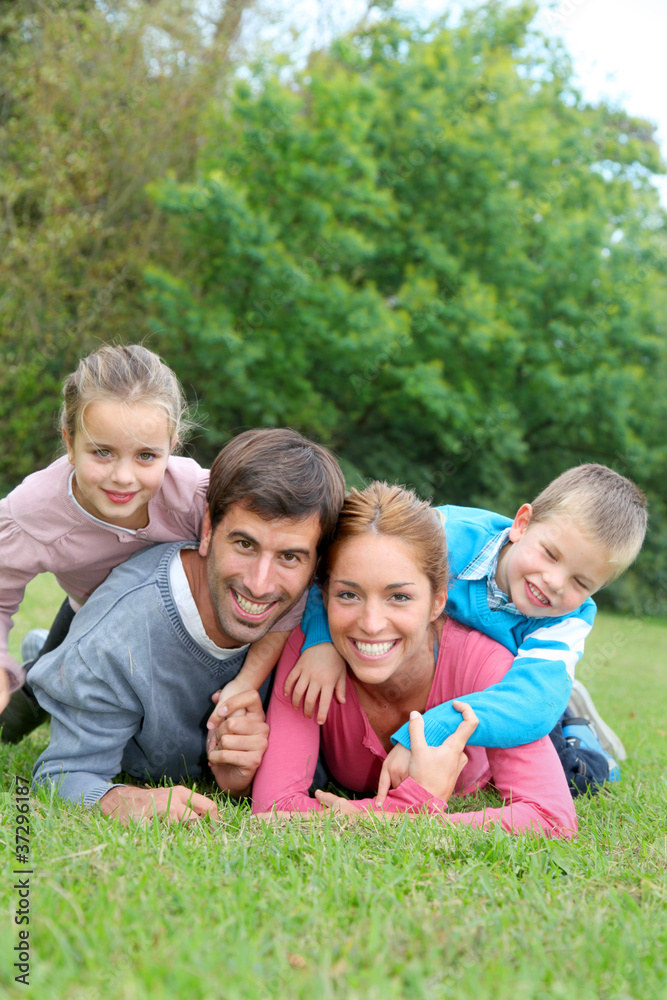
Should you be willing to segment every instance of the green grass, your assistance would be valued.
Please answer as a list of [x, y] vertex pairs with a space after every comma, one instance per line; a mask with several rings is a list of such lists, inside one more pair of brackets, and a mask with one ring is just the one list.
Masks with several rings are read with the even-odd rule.
[[[16, 747], [2, 747], [2, 834], [7, 843], [1, 901], [10, 932], [3, 935], [0, 986], [2, 996], [78, 1000], [301, 998], [367, 1000], [470, 998], [477, 1000], [651, 1000], [667, 997], [667, 812], [665, 798], [667, 770], [667, 690], [662, 675], [667, 652], [667, 623], [600, 615], [579, 672], [603, 714], [626, 742], [630, 754], [621, 785], [578, 805], [580, 837], [569, 843], [443, 827], [430, 820], [383, 825], [368, 821], [349, 827], [332, 816], [267, 828], [254, 822], [247, 809], [220, 801], [221, 822], [214, 826], [121, 828], [97, 814], [64, 807], [41, 794], [32, 798], [31, 987], [14, 984], [11, 953], [19, 931], [11, 922], [18, 898], [11, 874], [14, 833], [12, 775], [28, 773], [33, 759], [48, 738], [47, 726]], [[48, 624], [60, 601], [50, 586], [36, 581], [23, 606], [14, 641], [30, 626]]]

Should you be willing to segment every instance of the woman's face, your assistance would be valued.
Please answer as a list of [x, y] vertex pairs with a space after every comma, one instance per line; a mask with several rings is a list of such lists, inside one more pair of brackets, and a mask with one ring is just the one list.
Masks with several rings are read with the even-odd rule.
[[429, 580], [416, 563], [412, 548], [399, 538], [383, 535], [366, 534], [348, 539], [337, 545], [333, 551], [328, 585], [325, 597], [333, 643], [348, 663], [356, 678], [364, 684], [380, 684], [393, 677], [397, 671], [408, 669], [413, 658], [432, 643], [429, 626], [441, 612], [445, 602], [445, 593], [433, 596]]

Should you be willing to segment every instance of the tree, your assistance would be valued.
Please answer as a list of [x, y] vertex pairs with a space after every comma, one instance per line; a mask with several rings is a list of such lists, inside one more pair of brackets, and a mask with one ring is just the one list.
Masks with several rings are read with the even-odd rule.
[[289, 80], [263, 66], [251, 80], [238, 84], [232, 101], [213, 102], [202, 132], [196, 177], [186, 184], [171, 178], [150, 187], [156, 202], [170, 217], [184, 248], [183, 267], [177, 274], [157, 260], [147, 275], [160, 344], [172, 355], [187, 343], [189, 354], [179, 370], [195, 389], [207, 419], [204, 453], [209, 456], [241, 426], [288, 423], [317, 436], [340, 453], [349, 477], [376, 476], [408, 482], [440, 501], [490, 506], [510, 512], [566, 467], [587, 460], [605, 461], [655, 489], [662, 462], [664, 405], [659, 381], [664, 366], [665, 220], [649, 175], [662, 168], [651, 125], [604, 106], [585, 106], [571, 86], [571, 67], [561, 48], [527, 29], [532, 10], [491, 3], [452, 30], [445, 22], [425, 32], [390, 19], [337, 42]]

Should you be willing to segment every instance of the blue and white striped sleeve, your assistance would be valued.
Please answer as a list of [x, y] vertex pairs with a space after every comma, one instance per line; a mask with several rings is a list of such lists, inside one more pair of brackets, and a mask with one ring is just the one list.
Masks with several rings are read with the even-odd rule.
[[[582, 616], [574, 615], [549, 625], [541, 626], [527, 636], [518, 650], [510, 669], [500, 682], [476, 693], [462, 693], [461, 698], [471, 705], [479, 720], [479, 725], [468, 742], [472, 745], [506, 749], [527, 744], [545, 736], [553, 729], [567, 706], [571, 692], [575, 666], [583, 654], [585, 639], [591, 629], [595, 612], [584, 605]], [[432, 746], [438, 746], [453, 732], [461, 721], [461, 716], [449, 701], [426, 712], [424, 716], [426, 742]], [[392, 741], [409, 748], [409, 731], [407, 723], [392, 736]]]

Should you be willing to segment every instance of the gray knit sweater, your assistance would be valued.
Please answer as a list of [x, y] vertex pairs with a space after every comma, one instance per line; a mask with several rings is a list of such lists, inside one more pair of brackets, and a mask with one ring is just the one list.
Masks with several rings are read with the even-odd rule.
[[51, 744], [37, 760], [33, 773], [35, 783], [57, 782], [59, 794], [73, 802], [94, 805], [112, 786], [112, 780], [122, 769], [140, 781], [167, 779], [177, 782], [202, 776], [207, 770], [205, 747], [206, 721], [212, 709], [211, 694], [236, 676], [244, 662], [245, 652], [221, 661], [204, 652], [184, 628], [169, 586], [169, 563], [174, 554], [187, 543], [161, 544], [139, 553], [115, 569], [76, 615], [66, 640], [57, 650], [38, 659], [28, 678], [39, 702], [51, 715]]

